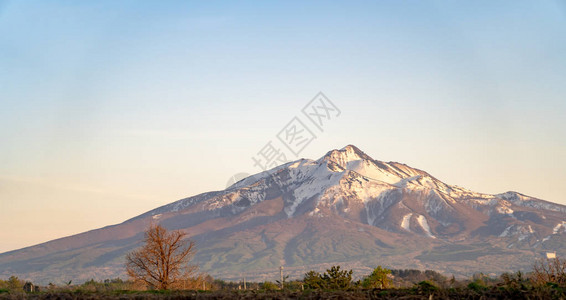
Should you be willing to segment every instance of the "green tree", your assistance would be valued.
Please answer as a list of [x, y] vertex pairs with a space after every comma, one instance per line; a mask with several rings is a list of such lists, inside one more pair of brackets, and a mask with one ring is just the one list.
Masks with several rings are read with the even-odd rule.
[[323, 280], [327, 286], [326, 287], [327, 289], [336, 290], [341, 290], [350, 288], [352, 285], [352, 275], [353, 271], [351, 270], [348, 271], [344, 270], [340, 270], [340, 266], [333, 266], [325, 272], [322, 277]]
[[365, 288], [387, 288], [391, 285], [391, 280], [388, 276], [391, 274], [391, 270], [377, 266], [370, 275], [364, 278], [362, 285]]
[[325, 289], [326, 287], [320, 273], [311, 270], [304, 275], [303, 281], [306, 289]]
[[310, 271], [305, 274], [303, 281], [306, 289], [318, 289], [341, 290], [345, 290], [350, 288], [355, 285], [352, 281], [352, 275], [353, 271], [340, 270], [340, 266], [333, 266], [329, 269], [327, 269], [325, 273], [321, 274], [315, 271]]
[[16, 276], [10, 276], [7, 282], [7, 286], [10, 291], [23, 291], [23, 288], [24, 282], [21, 280]]

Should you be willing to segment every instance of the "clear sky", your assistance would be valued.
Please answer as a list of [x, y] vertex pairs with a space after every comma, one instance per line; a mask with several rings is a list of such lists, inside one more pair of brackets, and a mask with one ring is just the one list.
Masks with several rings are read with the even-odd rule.
[[176, 200], [203, 192], [223, 189], [232, 174], [258, 172], [251, 159], [269, 140], [282, 147], [275, 135], [321, 90], [341, 109], [341, 115], [328, 122], [318, 136], [299, 156], [316, 159], [328, 151], [353, 143], [375, 159], [401, 162], [425, 170], [445, 182], [488, 194], [512, 190], [566, 205], [566, 5], [564, 1], [349, 1], [338, 2], [294, 1], [197, 1], [0, 1], [0, 253], [115, 223]]

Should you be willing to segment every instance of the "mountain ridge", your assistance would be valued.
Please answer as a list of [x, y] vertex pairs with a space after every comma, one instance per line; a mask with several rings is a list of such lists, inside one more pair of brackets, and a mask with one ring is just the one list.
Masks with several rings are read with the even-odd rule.
[[253, 272], [261, 278], [282, 264], [295, 269], [338, 263], [368, 269], [384, 260], [392, 267], [409, 268], [429, 268], [462, 275], [480, 271], [503, 272], [529, 268], [528, 263], [550, 251], [564, 252], [566, 245], [566, 207], [511, 191], [499, 194], [485, 194], [446, 184], [424, 171], [401, 163], [376, 161], [353, 144], [329, 151], [318, 160], [300, 159], [242, 179], [224, 190], [203, 193], [167, 204], [117, 224], [29, 247], [0, 254], [0, 277], [16, 274], [39, 280], [56, 277], [62, 272], [86, 279], [124, 275], [123, 264], [124, 254], [139, 246], [145, 227], [154, 221], [168, 228], [185, 230], [201, 247], [195, 258], [205, 272], [235, 279], [242, 271]]

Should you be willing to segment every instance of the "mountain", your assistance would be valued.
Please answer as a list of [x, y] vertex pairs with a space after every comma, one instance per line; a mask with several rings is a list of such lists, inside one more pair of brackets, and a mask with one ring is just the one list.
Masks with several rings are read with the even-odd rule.
[[124, 255], [141, 244], [144, 229], [153, 221], [168, 228], [185, 230], [197, 244], [198, 251], [195, 260], [203, 270], [216, 277], [236, 280], [244, 276], [254, 280], [275, 279], [281, 264], [292, 277], [299, 277], [311, 269], [320, 270], [336, 263], [364, 274], [377, 265], [395, 268], [434, 269], [448, 274], [469, 275], [475, 272], [503, 272], [529, 269], [534, 261], [550, 252], [566, 256], [566, 206], [537, 199], [515, 192], [492, 195], [479, 193], [444, 183], [426, 172], [400, 163], [376, 161], [351, 144], [339, 150], [332, 150], [318, 160], [301, 159], [246, 178], [221, 191], [208, 192], [165, 205], [119, 224], [55, 240], [27, 248], [0, 254], [0, 277], [7, 277], [14, 274], [43, 283], [76, 280], [101, 279], [124, 276]]

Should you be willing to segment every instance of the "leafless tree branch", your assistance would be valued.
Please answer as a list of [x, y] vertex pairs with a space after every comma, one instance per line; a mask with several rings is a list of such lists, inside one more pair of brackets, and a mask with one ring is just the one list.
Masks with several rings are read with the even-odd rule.
[[188, 264], [195, 253], [195, 245], [192, 240], [186, 239], [187, 234], [179, 230], [169, 232], [163, 227], [159, 225], [151, 225], [145, 233], [144, 246], [126, 255], [126, 269], [128, 276], [135, 280], [140, 281], [151, 287], [165, 290], [175, 286], [176, 283], [185, 282], [197, 274], [198, 266]]

